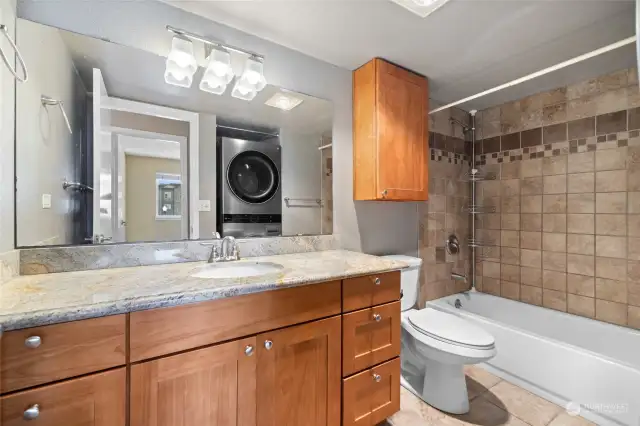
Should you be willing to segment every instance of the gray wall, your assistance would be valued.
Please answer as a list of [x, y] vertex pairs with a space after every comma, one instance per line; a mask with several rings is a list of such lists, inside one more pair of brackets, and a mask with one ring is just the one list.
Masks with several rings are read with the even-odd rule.
[[380, 203], [362, 202], [354, 203], [352, 193], [353, 160], [352, 149], [352, 81], [351, 72], [284, 47], [183, 11], [162, 3], [149, 1], [139, 2], [69, 0], [62, 2], [46, 2], [30, 0], [21, 2], [19, 6], [19, 16], [72, 31], [94, 36], [107, 38], [112, 41], [148, 50], [167, 45], [169, 39], [164, 26], [169, 24], [257, 52], [265, 54], [265, 76], [269, 83], [296, 91], [331, 100], [334, 105], [333, 145], [334, 167], [334, 233], [338, 235], [344, 248], [377, 254], [388, 253], [417, 254], [417, 206], [413, 203]]

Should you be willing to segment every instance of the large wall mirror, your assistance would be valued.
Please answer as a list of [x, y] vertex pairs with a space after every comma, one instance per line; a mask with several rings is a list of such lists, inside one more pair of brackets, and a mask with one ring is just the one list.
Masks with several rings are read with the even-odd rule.
[[217, 233], [241, 238], [256, 237], [332, 234], [332, 136], [333, 108], [331, 102], [268, 84], [250, 100], [234, 95], [234, 84], [247, 66], [247, 55], [231, 51], [232, 80], [222, 94], [200, 89], [212, 48], [166, 31], [167, 45], [179, 51], [192, 49], [197, 61], [189, 88], [179, 71], [167, 76], [167, 57], [152, 52], [94, 38], [19, 18], [15, 35], [30, 72], [29, 81], [16, 87], [16, 243], [17, 247], [209, 239]]

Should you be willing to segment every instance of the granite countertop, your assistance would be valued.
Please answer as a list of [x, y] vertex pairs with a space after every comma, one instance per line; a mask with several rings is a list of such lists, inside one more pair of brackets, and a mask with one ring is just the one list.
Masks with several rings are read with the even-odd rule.
[[362, 275], [402, 269], [408, 265], [404, 263], [351, 251], [333, 250], [327, 251], [247, 258], [239, 262], [271, 262], [284, 266], [281, 271], [268, 275], [225, 279], [195, 278], [191, 275], [204, 266], [206, 262], [198, 262], [35, 275], [18, 277], [0, 286], [0, 325], [5, 330], [11, 330], [136, 311], [217, 299], [281, 288], [285, 288]]

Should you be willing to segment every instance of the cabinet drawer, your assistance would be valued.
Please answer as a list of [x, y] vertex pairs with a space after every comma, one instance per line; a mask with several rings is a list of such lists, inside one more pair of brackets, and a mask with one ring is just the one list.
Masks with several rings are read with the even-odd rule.
[[0, 423], [4, 426], [25, 426], [29, 425], [46, 426], [124, 426], [126, 419], [126, 376], [125, 367], [115, 370], [96, 374], [6, 396], [0, 399]]
[[376, 425], [400, 410], [400, 359], [396, 358], [387, 362], [343, 380], [343, 426], [372, 426]]
[[189, 305], [130, 313], [130, 357], [133, 362], [221, 342], [313, 320], [340, 314], [341, 302], [341, 281], [335, 281], [319, 284], [257, 293]]
[[400, 271], [396, 271], [379, 274], [347, 279], [343, 280], [343, 288], [342, 292], [343, 302], [343, 312], [347, 312], [370, 307], [376, 305], [395, 301], [400, 299]]
[[400, 355], [401, 325], [401, 310], [400, 301], [390, 303], [349, 313], [343, 315], [342, 329], [343, 333], [343, 376], [348, 376], [354, 373]]
[[1, 391], [4, 393], [93, 372], [125, 364], [125, 336], [126, 322], [125, 315], [119, 315], [6, 332], [0, 340], [2, 353], [0, 363]]

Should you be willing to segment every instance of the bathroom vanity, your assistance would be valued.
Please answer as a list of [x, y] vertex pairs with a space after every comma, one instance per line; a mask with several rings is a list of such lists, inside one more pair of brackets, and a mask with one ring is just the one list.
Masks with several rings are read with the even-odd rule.
[[[10, 330], [2, 334], [2, 357], [0, 361], [1, 419], [4, 426], [21, 425], [36, 419], [33, 424], [114, 426], [121, 425], [144, 426], [189, 424], [266, 425], [374, 425], [399, 410], [400, 376], [400, 271], [404, 264], [357, 253], [332, 251], [267, 257], [259, 260], [283, 264], [283, 270], [275, 276], [229, 280], [193, 279], [194, 271], [207, 266], [200, 263], [141, 267], [20, 277], [7, 285], [6, 305], [29, 297], [29, 291], [43, 295], [58, 282], [61, 292], [46, 310], [17, 312], [0, 317], [0, 321]], [[131, 297], [83, 305], [62, 298], [75, 281], [76, 293], [89, 289], [95, 295], [108, 287], [132, 286], [136, 278], [148, 281]], [[168, 286], [173, 279], [177, 286], [158, 293], [153, 280]], [[111, 280], [111, 274], [123, 276], [120, 282]]]

